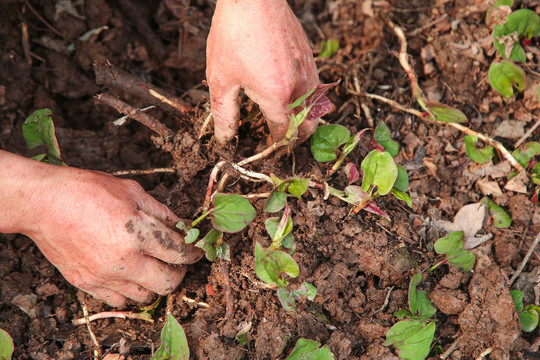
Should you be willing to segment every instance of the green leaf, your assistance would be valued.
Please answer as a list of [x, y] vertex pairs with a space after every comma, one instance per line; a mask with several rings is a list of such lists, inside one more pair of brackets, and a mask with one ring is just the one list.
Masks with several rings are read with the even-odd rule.
[[215, 229], [211, 229], [205, 237], [195, 244], [196, 247], [202, 248], [205, 252], [206, 257], [209, 261], [213, 261], [217, 258], [219, 254], [223, 254], [224, 249], [220, 249], [223, 242], [222, 240], [223, 236], [222, 232]]
[[513, 5], [514, 0], [499, 0], [493, 5], [494, 7], [505, 6], [512, 7]]
[[525, 332], [531, 332], [536, 329], [537, 325], [538, 327], [539, 316], [537, 312], [533, 310], [525, 310], [519, 314], [521, 325], [522, 330]]
[[300, 338], [297, 342], [293, 350], [286, 360], [333, 360], [334, 356], [330, 350], [326, 345], [321, 347], [319, 342], [302, 338]]
[[293, 195], [300, 199], [303, 194], [307, 191], [309, 185], [310, 179], [308, 178], [295, 178], [285, 181], [289, 183], [288, 192]]
[[480, 201], [487, 205], [488, 210], [494, 221], [494, 225], [498, 228], [505, 228], [510, 226], [512, 222], [511, 216], [506, 212], [505, 212], [503, 208], [495, 204], [492, 200], [487, 197], [485, 197]]
[[361, 164], [361, 167], [364, 173], [361, 187], [363, 192], [367, 192], [372, 187], [378, 187], [378, 191], [380, 195], [384, 195], [390, 192], [398, 176], [398, 169], [391, 155], [387, 152], [381, 152], [373, 149], [364, 159]]
[[301, 286], [297, 290], [293, 290], [292, 292], [295, 298], [299, 298], [302, 296], [306, 296], [309, 301], [313, 301], [316, 296], [317, 292], [317, 288], [313, 285], [307, 282], [303, 282]]
[[531, 159], [540, 154], [540, 143], [536, 142], [529, 142], [514, 151], [512, 155], [524, 168], [527, 168]]
[[417, 289], [417, 285], [421, 282], [422, 278], [421, 274], [417, 273], [410, 281], [409, 290], [409, 306], [411, 311], [413, 315], [417, 314], [426, 319], [430, 318], [436, 313], [437, 309], [433, 306], [431, 302], [427, 297], [427, 291], [421, 291]]
[[[279, 248], [284, 243], [292, 245], [292, 242], [294, 242], [294, 238], [292, 232], [293, 224], [291, 216], [288, 214], [285, 225], [280, 229], [279, 226], [283, 219], [283, 213], [282, 219], [274, 217], [266, 220], [265, 225], [267, 231], [272, 239], [272, 244], [270, 248], [273, 249]], [[290, 248], [290, 246], [287, 247]]]
[[510, 290], [510, 294], [512, 297], [518, 314], [522, 312], [524, 309], [523, 300], [524, 294], [522, 291], [516, 290]]
[[339, 40], [335, 39], [331, 39], [331, 40], [321, 42], [321, 51], [319, 55], [320, 58], [329, 58], [331, 57], [338, 51], [339, 47]]
[[56, 165], [62, 165], [60, 149], [55, 134], [54, 125], [51, 116], [51, 110], [47, 109], [41, 109], [33, 112], [25, 121], [23, 125], [23, 135], [28, 147], [30, 150], [42, 145], [46, 147], [49, 159], [49, 163]]
[[214, 209], [212, 209], [211, 214], [213, 218], [212, 222], [214, 227], [219, 231], [233, 233], [243, 230], [256, 216], [256, 211], [247, 199], [237, 194], [225, 194], [219, 193], [214, 195]]
[[392, 345], [399, 350], [399, 355], [400, 359], [413, 360], [424, 360], [429, 354], [431, 344], [433, 340], [436, 326], [434, 322], [428, 322], [416, 320], [404, 320], [397, 323], [387, 332], [385, 345], [387, 346]]
[[400, 165], [396, 165], [398, 172], [398, 174], [396, 180], [394, 184], [394, 188], [401, 191], [405, 192], [408, 190], [409, 186], [409, 182], [408, 175], [405, 169]]
[[462, 239], [464, 235], [464, 231], [454, 231], [449, 233], [446, 237], [441, 238], [434, 244], [434, 250], [439, 254], [445, 255], [445, 261], [460, 268], [464, 271], [470, 271], [474, 267], [475, 261], [475, 255], [464, 249]]
[[399, 149], [399, 144], [393, 140], [392, 140], [390, 131], [388, 127], [384, 121], [380, 121], [377, 126], [374, 132], [373, 137], [382, 147], [394, 157], [398, 155]]
[[12, 359], [12, 355], [14, 351], [14, 343], [12, 338], [9, 333], [2, 329], [0, 329], [0, 360], [10, 360]]
[[264, 210], [266, 212], [277, 212], [281, 210], [286, 206], [287, 202], [287, 194], [284, 192], [279, 191], [278, 189], [274, 189], [270, 195], [266, 203]]
[[510, 98], [514, 93], [514, 88], [521, 92], [525, 89], [526, 83], [525, 73], [521, 68], [508, 61], [503, 61], [500, 63], [492, 63], [488, 73], [489, 81], [493, 88], [506, 98]]
[[311, 137], [311, 151], [315, 159], [320, 162], [329, 162], [337, 159], [337, 154], [339, 151], [339, 147], [347, 142], [350, 138], [350, 131], [343, 126], [332, 124], [330, 125], [324, 125], [319, 127]]
[[404, 318], [413, 316], [413, 315], [409, 310], [405, 309], [401, 309], [397, 311], [392, 315], [400, 319], [404, 319]]
[[315, 90], [316, 90], [317, 86], [315, 86], [309, 91], [305, 94], [301, 96], [292, 103], [293, 104], [288, 105], [288, 109], [289, 108], [293, 109], [299, 106], [311, 95], [312, 95]]
[[294, 311], [295, 313], [296, 308], [296, 304], [295, 299], [291, 291], [286, 287], [279, 287], [277, 291], [278, 298], [284, 309], [288, 311]]
[[[540, 16], [530, 9], [520, 9], [515, 11], [507, 17], [506, 22], [495, 27], [493, 33], [494, 45], [503, 58], [507, 58], [512, 61], [517, 61], [526, 62], [525, 52], [521, 44], [521, 40], [526, 39], [530, 39], [533, 37], [540, 36]], [[510, 54], [506, 54], [506, 44], [513, 41], [514, 44], [511, 49]]]
[[425, 108], [429, 109], [434, 116], [436, 121], [444, 122], [457, 123], [462, 123], [467, 122], [467, 118], [465, 114], [459, 110], [455, 108], [449, 106], [438, 102], [429, 102], [425, 104]]
[[474, 135], [466, 135], [464, 138], [466, 148], [466, 152], [469, 158], [474, 161], [478, 163], [486, 163], [490, 161], [495, 155], [495, 149], [491, 146], [486, 146], [481, 149], [474, 146], [474, 144], [478, 141], [478, 137]]
[[161, 333], [161, 338], [162, 344], [151, 359], [152, 360], [189, 360], [189, 347], [185, 333], [182, 327], [174, 317], [169, 312], [167, 321], [164, 326]]
[[299, 269], [298, 265], [292, 257], [286, 252], [278, 250], [265, 250], [257, 241], [256, 243], [255, 250], [256, 272], [260, 279], [271, 285], [275, 285], [279, 287], [285, 287], [288, 283], [283, 277], [284, 273], [295, 279], [299, 274]]
[[412, 208], [412, 200], [410, 196], [405, 192], [397, 189], [394, 186], [391, 191], [393, 195], [398, 199], [406, 202], [407, 205], [411, 208]]
[[198, 229], [194, 228], [188, 230], [185, 239], [184, 239], [186, 244], [190, 244], [194, 242], [198, 239], [200, 232]]

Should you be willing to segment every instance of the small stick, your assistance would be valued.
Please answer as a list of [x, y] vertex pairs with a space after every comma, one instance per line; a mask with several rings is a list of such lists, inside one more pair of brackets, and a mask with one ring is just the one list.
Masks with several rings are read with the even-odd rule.
[[93, 65], [97, 84], [115, 88], [125, 93], [131, 94], [162, 109], [167, 112], [180, 115], [180, 117], [187, 120], [190, 110], [188, 106], [184, 101], [153, 85], [143, 81], [137, 76], [133, 75], [121, 70], [108, 62], [102, 61], [95, 61]]
[[223, 278], [223, 287], [225, 296], [226, 304], [226, 312], [227, 318], [230, 322], [233, 318], [233, 309], [230, 282], [229, 274], [226, 262], [222, 260], [220, 264], [221, 271]]
[[197, 305], [198, 306], [208, 308], [210, 307], [210, 305], [204, 302], [197, 302], [196, 300], [189, 298], [185, 296], [182, 296], [182, 300], [185, 302]]
[[21, 34], [22, 32], [21, 38], [24, 55], [26, 61], [29, 67], [33, 66], [32, 65], [32, 59], [31, 55], [29, 39], [28, 30], [28, 26], [26, 22], [22, 22], [21, 25]]
[[172, 168], [152, 168], [154, 169], [138, 170], [123, 170], [111, 172], [110, 174], [116, 176], [121, 176], [140, 175], [147, 175], [159, 173], [169, 173], [173, 174], [176, 173], [176, 170]]
[[211, 172], [209, 177], [209, 181], [206, 194], [202, 209], [208, 209], [209, 206], [211, 201], [213, 185], [214, 181], [216, 181], [218, 173], [223, 165], [227, 162], [223, 160], [220, 160], [214, 167]]
[[114, 108], [119, 112], [141, 123], [165, 139], [168, 139], [174, 137], [175, 133], [162, 123], [153, 117], [147, 114], [117, 98], [109, 94], [100, 94], [96, 96], [97, 100], [102, 103]]
[[244, 197], [248, 199], [269, 198], [268, 197], [272, 194], [269, 192], [265, 192], [267, 193], [261, 193], [251, 194], [241, 195]]
[[198, 139], [200, 140], [206, 133], [208, 127], [213, 118], [213, 116], [211, 112], [210, 112], [207, 117], [206, 117], [204, 122], [202, 125], [201, 130], [200, 128]]
[[234, 163], [229, 163], [233, 168], [241, 174], [248, 178], [247, 179], [247, 180], [257, 182], [265, 181], [271, 185], [274, 185], [274, 183], [270, 177], [271, 176], [269, 176], [265, 174], [253, 172], [246, 169]]
[[112, 318], [117, 318], [126, 319], [128, 318], [133, 319], [137, 319], [146, 321], [150, 322], [154, 322], [154, 320], [150, 318], [139, 315], [142, 313], [136, 313], [132, 311], [108, 311], [106, 312], [102, 312], [83, 318], [71, 320], [74, 325], [79, 325], [86, 324], [88, 320], [90, 322], [101, 319]]
[[441, 359], [444, 360], [448, 358], [454, 350], [456, 350], [460, 343], [462, 339], [462, 338], [460, 335], [449, 347], [441, 356]]
[[477, 360], [481, 360], [485, 359], [485, 357], [489, 355], [493, 350], [493, 348], [491, 347], [489, 347], [480, 354], [476, 359]]
[[37, 10], [33, 8], [33, 7], [28, 0], [25, 0], [25, 2], [28, 7], [37, 18], [47, 27], [54, 33], [60, 37], [64, 39], [65, 39], [64, 35], [60, 32], [57, 30], [51, 25], [41, 16]]
[[515, 143], [514, 148], [518, 148], [536, 129], [540, 126], [540, 117], [536, 122], [520, 139]]
[[394, 288], [394, 286], [393, 286], [389, 288], [384, 302], [380, 309], [376, 310], [372, 315], [373, 316], [378, 313], [382, 311], [388, 306], [390, 298], [390, 296]]
[[101, 346], [93, 330], [89, 320], [88, 311], [84, 301], [81, 296], [78, 296], [80, 301], [84, 317], [84, 322], [87, 326], [88, 331], [90, 335], [90, 337], [96, 348], [95, 350], [94, 348], [94, 359], [96, 360], [100, 360], [102, 356], [102, 353]]
[[536, 247], [540, 242], [540, 233], [538, 233], [536, 237], [528, 251], [526, 255], [523, 259], [521, 263], [519, 264], [518, 268], [512, 277], [509, 282], [509, 287], [513, 286], [512, 285], [521, 273], [526, 265], [529, 259], [534, 251]]
[[448, 15], [449, 14], [445, 13], [440, 18], [433, 21], [421, 27], [407, 33], [408, 36], [414, 36], [431, 27], [445, 20]]

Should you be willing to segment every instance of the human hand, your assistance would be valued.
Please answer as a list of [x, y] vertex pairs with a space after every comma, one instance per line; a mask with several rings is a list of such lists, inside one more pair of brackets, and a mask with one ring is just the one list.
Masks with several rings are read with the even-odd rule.
[[184, 264], [196, 262], [202, 255], [200, 249], [185, 244], [182, 236], [173, 229], [179, 218], [166, 207], [151, 197], [135, 181], [119, 179], [100, 172], [48, 165], [25, 159], [34, 163], [27, 174], [41, 180], [28, 181], [37, 185], [27, 187], [25, 191], [33, 193], [25, 202], [24, 221], [18, 225], [21, 232], [32, 238], [44, 254], [59, 270], [70, 283], [113, 306], [122, 306], [128, 298], [141, 302], [149, 302], [155, 293], [163, 295], [175, 289], [182, 280], [186, 271]]
[[[216, 138], [221, 144], [231, 140], [237, 132], [239, 117], [239, 108], [238, 95], [242, 89], [260, 108], [266, 118], [273, 140], [278, 141], [285, 137], [289, 122], [288, 115], [294, 112], [286, 106], [319, 84], [316, 66], [310, 46], [299, 22], [285, 0], [218, 0], [207, 44], [207, 78], [210, 91]], [[307, 139], [317, 128], [318, 118], [301, 124], [298, 131], [299, 142]]]

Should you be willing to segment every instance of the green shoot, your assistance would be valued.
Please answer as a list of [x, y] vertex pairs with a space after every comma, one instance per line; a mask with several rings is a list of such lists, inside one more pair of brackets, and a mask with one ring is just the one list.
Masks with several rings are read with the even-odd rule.
[[152, 360], [189, 360], [189, 348], [186, 335], [183, 328], [173, 316], [169, 312], [167, 321], [164, 326], [161, 333], [161, 338], [162, 344], [151, 359]]
[[529, 305], [524, 307], [523, 303], [523, 299], [524, 295], [522, 291], [516, 290], [511, 290], [510, 293], [514, 301], [515, 306], [520, 319], [521, 327], [524, 332], [531, 332], [535, 330], [539, 325], [540, 313], [540, 307], [535, 305]]
[[495, 227], [500, 228], [505, 228], [510, 226], [512, 222], [512, 219], [508, 213], [504, 209], [497, 205], [490, 199], [488, 197], [484, 197], [481, 201], [482, 203], [486, 204], [488, 211], [493, 219]]
[[12, 355], [14, 351], [14, 343], [12, 338], [9, 333], [2, 329], [0, 329], [0, 359], [3, 360], [10, 360], [12, 359]]
[[474, 267], [475, 261], [475, 255], [464, 249], [462, 239], [464, 235], [464, 231], [454, 231], [449, 233], [446, 237], [441, 238], [435, 243], [434, 248], [438, 254], [446, 255], [444, 259], [430, 268], [431, 272], [441, 265], [446, 264], [450, 264], [456, 266], [464, 271], [470, 271]]
[[399, 358], [409, 360], [423, 360], [428, 356], [434, 336], [436, 326], [434, 322], [423, 320], [405, 320], [397, 322], [387, 333], [385, 345], [388, 346], [392, 345], [398, 350]]
[[213, 261], [217, 258], [221, 258], [227, 261], [230, 261], [230, 249], [228, 244], [223, 241], [223, 232], [219, 231], [215, 229], [211, 229], [209, 233], [202, 239], [197, 242], [195, 246], [203, 249], [206, 257], [209, 261]]
[[334, 356], [330, 350], [326, 345], [321, 347], [320, 348], [321, 344], [319, 342], [307, 339], [300, 338], [297, 342], [291, 354], [285, 359], [288, 360], [333, 360]]
[[384, 121], [380, 121], [377, 126], [374, 132], [373, 136], [374, 140], [378, 142], [384, 149], [394, 157], [398, 155], [399, 149], [399, 144], [393, 140], [392, 141], [390, 130]]
[[514, 94], [514, 88], [520, 92], [524, 90], [526, 86], [526, 79], [524, 71], [519, 67], [508, 61], [505, 60], [500, 63], [491, 63], [488, 73], [489, 82], [494, 89], [506, 98], [511, 98]]
[[335, 39], [331, 39], [331, 40], [321, 42], [321, 51], [319, 55], [320, 58], [329, 58], [333, 56], [338, 51], [339, 47], [339, 40]]
[[48, 153], [35, 156], [34, 159], [50, 163], [56, 165], [65, 165], [61, 160], [61, 155], [59, 146], [55, 134], [54, 126], [51, 115], [51, 110], [47, 109], [41, 109], [33, 112], [25, 121], [23, 125], [23, 135], [29, 149], [31, 150], [39, 146], [45, 146]]
[[467, 154], [470, 159], [478, 163], [486, 163], [492, 160], [496, 156], [495, 149], [491, 146], [486, 146], [483, 148], [477, 148], [474, 144], [478, 141], [478, 137], [473, 135], [466, 135], [464, 138], [465, 145]]
[[284, 277], [285, 274], [295, 279], [299, 274], [299, 267], [295, 260], [286, 252], [279, 250], [265, 250], [257, 241], [255, 248], [256, 272], [260, 279], [268, 284], [277, 286], [278, 287], [286, 287], [289, 283]]

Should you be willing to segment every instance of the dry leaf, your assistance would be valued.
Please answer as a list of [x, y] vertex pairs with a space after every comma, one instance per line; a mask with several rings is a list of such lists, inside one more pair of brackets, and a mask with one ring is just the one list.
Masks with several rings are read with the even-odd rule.
[[489, 181], [486, 177], [481, 179], [476, 182], [478, 186], [483, 195], [493, 195], [497, 197], [498, 196], [502, 195], [502, 192], [497, 182], [493, 181]]
[[528, 179], [525, 171], [521, 171], [505, 185], [504, 189], [511, 191], [527, 194], [527, 187]]
[[527, 124], [524, 122], [513, 120], [503, 120], [497, 127], [494, 131], [493, 136], [496, 136], [505, 138], [516, 139], [521, 138], [524, 134], [524, 126]]
[[447, 232], [456, 231], [463, 231], [464, 233], [463, 245], [465, 249], [471, 249], [485, 242], [491, 238], [492, 234], [476, 236], [476, 235], [482, 228], [487, 215], [487, 206], [482, 203], [475, 203], [469, 204], [461, 208], [455, 216], [453, 222], [445, 221], [437, 221], [440, 227]]

